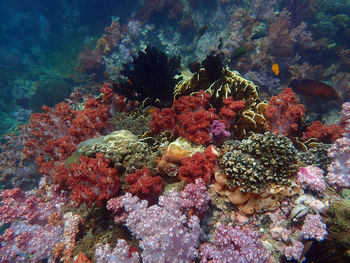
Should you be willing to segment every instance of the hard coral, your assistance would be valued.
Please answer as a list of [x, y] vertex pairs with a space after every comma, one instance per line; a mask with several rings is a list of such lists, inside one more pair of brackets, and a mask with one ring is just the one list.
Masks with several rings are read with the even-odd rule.
[[95, 158], [90, 158], [86, 156], [81, 156], [79, 159], [79, 163], [75, 163], [71, 164], [67, 177], [63, 180], [68, 189], [72, 191], [70, 195], [73, 204], [77, 206], [84, 202], [85, 204], [90, 205], [93, 203], [100, 206], [107, 200], [115, 196], [118, 192], [120, 185], [118, 174], [118, 171], [114, 168], [110, 168], [110, 159], [105, 159], [103, 153], [97, 153]]
[[162, 190], [162, 185], [163, 179], [159, 176], [151, 176], [151, 172], [149, 168], [143, 167], [142, 169], [138, 169], [135, 173], [129, 174], [125, 179], [129, 186], [126, 191], [138, 196], [139, 198], [149, 200], [147, 201], [152, 201], [160, 195]]
[[127, 130], [120, 130], [111, 133], [105, 136], [101, 136], [97, 138], [93, 138], [83, 142], [78, 145], [78, 153], [89, 156], [93, 156], [97, 153], [104, 153], [105, 157], [110, 159], [114, 166], [120, 170], [121, 173], [124, 169], [126, 173], [133, 173], [136, 169], [140, 169], [145, 166], [149, 167], [151, 169], [157, 166], [156, 160], [160, 153], [161, 152], [154, 151], [144, 142], [143, 142], [136, 136]]
[[174, 141], [169, 144], [163, 151], [163, 155], [158, 161], [157, 171], [161, 173], [165, 173], [169, 176], [176, 176], [178, 167], [180, 167], [182, 159], [193, 155], [198, 152], [202, 153], [205, 149], [201, 146], [195, 146], [185, 139], [180, 137]]
[[300, 124], [304, 115], [305, 108], [302, 104], [298, 104], [298, 101], [295, 94], [291, 88], [286, 88], [282, 93], [277, 96], [273, 96], [270, 100], [268, 105], [265, 110], [265, 114], [267, 121], [266, 129], [278, 135], [291, 136], [297, 133]]
[[137, 92], [139, 98], [144, 99], [148, 97], [156, 99], [157, 98], [165, 102], [171, 102], [173, 89], [178, 80], [175, 76], [180, 65], [180, 57], [175, 57], [168, 59], [165, 54], [153, 47], [147, 47], [145, 52], [139, 51], [138, 56], [133, 58], [133, 70], [130, 69], [129, 65], [124, 64], [124, 70], [120, 72], [129, 79], [130, 88]]
[[253, 134], [247, 139], [240, 141], [227, 141], [223, 146], [223, 155], [220, 159], [219, 163], [224, 173], [228, 176], [229, 184], [232, 188], [239, 187], [244, 192], [250, 192], [257, 193], [262, 192], [272, 184], [283, 185], [290, 185], [290, 178], [295, 175], [297, 171], [297, 151], [290, 140], [286, 137], [279, 135], [280, 136], [268, 132], [264, 134]]
[[227, 68], [223, 69], [222, 76], [211, 84], [209, 80], [208, 74], [203, 67], [199, 72], [195, 73], [191, 78], [183, 80], [176, 85], [174, 92], [174, 97], [178, 98], [182, 96], [186, 96], [201, 91], [199, 90], [204, 90], [210, 94], [211, 98], [210, 102], [216, 106], [221, 107], [223, 101], [230, 96], [232, 97], [234, 101], [244, 100], [246, 103], [246, 108], [250, 108], [259, 102], [258, 93], [259, 88], [252, 82], [244, 78], [236, 71], [231, 71]]
[[258, 212], [269, 211], [274, 210], [280, 206], [280, 201], [287, 196], [293, 196], [298, 193], [300, 188], [293, 180], [289, 186], [272, 184], [264, 189], [260, 194], [255, 194], [250, 192], [246, 192], [242, 191], [240, 187], [232, 188], [228, 176], [224, 174], [217, 172], [215, 175], [215, 179], [214, 190], [219, 194], [228, 198], [231, 203], [235, 204], [238, 208], [240, 213], [247, 214], [253, 214], [254, 212]]

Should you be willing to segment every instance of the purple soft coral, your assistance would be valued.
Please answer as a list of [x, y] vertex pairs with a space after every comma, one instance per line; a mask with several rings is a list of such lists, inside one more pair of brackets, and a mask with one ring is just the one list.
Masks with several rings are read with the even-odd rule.
[[120, 214], [120, 210], [124, 207], [124, 217], [118, 217], [118, 219], [124, 218], [118, 222], [124, 221], [126, 225], [133, 235], [140, 240], [139, 246], [142, 250], [141, 256], [143, 262], [147, 263], [156, 262], [191, 262], [197, 255], [196, 247], [198, 246], [198, 239], [201, 231], [199, 223], [199, 219], [197, 216], [187, 217], [181, 210], [183, 200], [178, 192], [174, 191], [169, 191], [167, 195], [159, 198], [158, 205], [148, 206], [148, 202], [132, 196], [128, 193], [120, 198], [114, 198], [108, 201], [107, 208], [112, 210], [116, 209]]
[[303, 226], [301, 230], [301, 235], [306, 239], [311, 239], [315, 238], [316, 240], [321, 241], [324, 239], [327, 234], [327, 228], [326, 224], [322, 222], [322, 218], [321, 216], [317, 214], [313, 215], [312, 214], [308, 214], [305, 219], [304, 222]]
[[350, 103], [343, 103], [342, 110], [342, 120], [345, 124], [346, 131], [345, 136], [335, 141], [335, 143], [329, 148], [328, 153], [328, 157], [330, 157], [332, 161], [328, 169], [328, 174], [327, 179], [330, 184], [340, 188], [345, 187], [350, 187]]
[[267, 261], [269, 254], [259, 239], [259, 234], [256, 232], [248, 229], [244, 230], [238, 227], [234, 227], [225, 225], [221, 225], [216, 229], [214, 245], [206, 243], [202, 245], [200, 254], [202, 263], [212, 262], [213, 263], [229, 263], [233, 262], [244, 263], [262, 263]]
[[219, 121], [220, 120], [214, 120], [210, 127], [209, 128], [209, 134], [213, 139], [217, 139], [219, 140], [223, 138], [228, 137], [231, 135], [229, 131], [225, 130], [225, 125], [224, 123]]

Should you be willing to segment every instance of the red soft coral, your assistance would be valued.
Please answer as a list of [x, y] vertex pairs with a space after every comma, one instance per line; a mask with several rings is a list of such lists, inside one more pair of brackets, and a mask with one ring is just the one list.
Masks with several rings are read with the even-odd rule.
[[309, 126], [303, 136], [305, 139], [316, 138], [320, 141], [324, 143], [329, 144], [333, 143], [338, 139], [345, 133], [345, 129], [340, 125], [338, 124], [328, 125], [324, 125], [319, 121], [315, 121]]
[[198, 152], [189, 157], [184, 158], [181, 160], [182, 166], [178, 170], [178, 177], [182, 180], [186, 181], [190, 183], [194, 183], [197, 178], [201, 178], [206, 182], [204, 183], [209, 183], [212, 176], [216, 167], [216, 161], [218, 156], [218, 152], [216, 150], [214, 146], [210, 146], [202, 153]]
[[[40, 172], [50, 177], [55, 180], [55, 166], [62, 162], [76, 151], [77, 144], [92, 137], [95, 137], [103, 134], [111, 129], [109, 123], [109, 105], [94, 99], [89, 99], [85, 105], [85, 109], [80, 111], [73, 110], [69, 108], [68, 104], [63, 102], [56, 105], [54, 109], [44, 106], [42, 107], [43, 113], [35, 113], [31, 115], [30, 122], [26, 128], [25, 135], [26, 139], [24, 153], [27, 159], [36, 159]], [[105, 98], [110, 97], [110, 91], [106, 86], [102, 91]]]
[[69, 190], [71, 190], [70, 198], [75, 206], [85, 202], [88, 206], [95, 202], [96, 205], [101, 206], [103, 202], [117, 195], [120, 186], [120, 182], [117, 169], [110, 167], [110, 160], [105, 158], [102, 153], [98, 153], [95, 158], [90, 158], [86, 156], [81, 156], [79, 159], [79, 163], [73, 163], [70, 167], [65, 182], [65, 184]]
[[155, 133], [164, 130], [172, 130], [176, 136], [182, 136], [195, 143], [200, 144], [209, 144], [211, 137], [209, 134], [209, 128], [214, 120], [218, 119], [218, 116], [215, 112], [215, 108], [209, 108], [209, 103], [210, 95], [202, 90], [194, 96], [184, 96], [179, 99], [174, 101], [172, 108], [166, 108], [161, 110], [155, 109], [152, 113], [152, 119], [150, 123], [150, 127]]
[[244, 108], [245, 102], [242, 100], [237, 101], [233, 101], [233, 99], [231, 96], [229, 97], [223, 101], [223, 105], [219, 113], [220, 117], [223, 119], [227, 129], [230, 125], [234, 123], [237, 116], [242, 110]]
[[158, 176], [151, 176], [151, 172], [149, 168], [145, 167], [141, 168], [143, 169], [139, 169], [134, 173], [130, 174], [126, 177], [126, 181], [129, 185], [128, 189], [126, 191], [136, 195], [142, 199], [150, 200], [154, 200], [155, 199], [161, 194], [162, 188], [162, 184], [163, 180], [162, 177]]
[[304, 105], [298, 104], [299, 102], [291, 88], [286, 88], [282, 93], [277, 96], [273, 96], [270, 100], [267, 107], [266, 106], [265, 114], [267, 121], [266, 129], [276, 134], [287, 136], [291, 136], [295, 134], [298, 130], [299, 125], [304, 115], [305, 109]]
[[161, 110], [160, 110], [156, 108], [152, 112], [152, 119], [150, 123], [150, 126], [153, 132], [158, 132], [165, 130], [173, 130], [176, 125], [177, 116], [173, 108], [165, 108]]
[[77, 111], [74, 119], [72, 122], [72, 126], [69, 131], [76, 143], [83, 141], [100, 134], [104, 133], [103, 131], [109, 127], [109, 107], [101, 103], [94, 99], [90, 99], [86, 102], [84, 111]]

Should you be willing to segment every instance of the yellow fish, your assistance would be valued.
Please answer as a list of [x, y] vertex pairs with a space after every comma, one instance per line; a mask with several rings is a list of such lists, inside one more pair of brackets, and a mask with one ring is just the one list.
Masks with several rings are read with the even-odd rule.
[[278, 64], [276, 63], [274, 63], [271, 68], [275, 75], [278, 76], [280, 72], [280, 69]]

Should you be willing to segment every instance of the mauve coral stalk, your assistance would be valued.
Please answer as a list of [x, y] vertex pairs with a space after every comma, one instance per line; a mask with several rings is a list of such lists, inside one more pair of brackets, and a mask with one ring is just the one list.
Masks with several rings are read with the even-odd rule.
[[350, 103], [348, 102], [343, 104], [342, 109], [342, 121], [345, 125], [346, 132], [343, 137], [335, 141], [335, 143], [329, 148], [328, 153], [328, 157], [330, 157], [332, 161], [328, 168], [328, 172], [327, 179], [330, 184], [339, 188], [350, 187]]
[[267, 262], [269, 254], [259, 238], [259, 234], [256, 232], [249, 229], [243, 230], [239, 227], [234, 227], [226, 225], [221, 225], [216, 228], [214, 245], [207, 243], [202, 244], [200, 253], [201, 259], [201, 263], [229, 263], [234, 262], [257, 263]]
[[326, 224], [322, 222], [322, 218], [321, 216], [317, 214], [313, 215], [312, 214], [308, 214], [305, 219], [301, 231], [301, 235], [306, 239], [313, 239], [313, 238], [319, 241], [325, 240], [324, 239], [328, 232], [327, 233], [327, 228]]
[[197, 254], [196, 248], [198, 245], [198, 239], [201, 231], [199, 223], [199, 219], [197, 216], [187, 217], [181, 210], [183, 200], [178, 192], [170, 190], [166, 196], [160, 196], [158, 204], [148, 207], [148, 202], [132, 196], [128, 193], [120, 198], [115, 198], [108, 201], [107, 209], [118, 210], [123, 207], [125, 215], [123, 219], [125, 224], [133, 235], [140, 240], [139, 245], [142, 250], [141, 257], [143, 262], [147, 263], [158, 262], [191, 262]]
[[323, 170], [317, 167], [311, 166], [306, 166], [308, 167], [304, 167], [300, 168], [297, 174], [297, 179], [301, 185], [303, 189], [308, 189], [320, 192], [326, 190], [326, 186], [323, 175]]
[[95, 252], [95, 255], [96, 263], [108, 263], [112, 262], [125, 263], [139, 263], [140, 261], [140, 257], [138, 253], [134, 252], [130, 253], [130, 248], [126, 241], [122, 239], [118, 239], [117, 243], [114, 249], [111, 249], [110, 245], [108, 244], [103, 245], [99, 244], [97, 244]]

